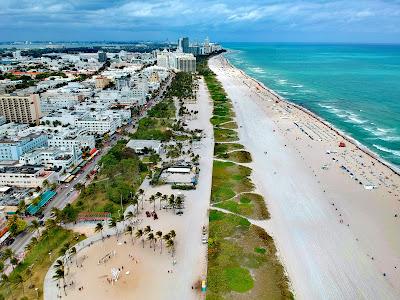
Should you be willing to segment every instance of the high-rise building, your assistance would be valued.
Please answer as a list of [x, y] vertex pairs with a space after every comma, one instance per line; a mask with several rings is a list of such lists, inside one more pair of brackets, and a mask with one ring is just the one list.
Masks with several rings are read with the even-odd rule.
[[107, 56], [105, 52], [98, 52], [98, 61], [101, 62], [106, 62], [107, 60]]
[[39, 120], [41, 116], [40, 99], [38, 94], [33, 94], [29, 96], [4, 95], [0, 95], [0, 115], [4, 116], [8, 122], [22, 123], [33, 124], [39, 124]]
[[183, 53], [187, 53], [191, 52], [189, 50], [189, 38], [187, 37], [183, 37], [182, 40], [182, 51]]

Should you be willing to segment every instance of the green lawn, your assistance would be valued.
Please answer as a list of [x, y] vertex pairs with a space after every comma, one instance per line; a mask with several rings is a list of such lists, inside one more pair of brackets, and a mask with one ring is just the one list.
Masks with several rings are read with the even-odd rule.
[[155, 118], [147, 117], [141, 119], [138, 124], [138, 128], [136, 132], [130, 136], [134, 139], [142, 139], [149, 140], [153, 139], [156, 140], [167, 141], [171, 139], [173, 135], [171, 129], [173, 121], [169, 119], [161, 119]]
[[[32, 284], [39, 289], [39, 295], [41, 300], [43, 297], [43, 286], [44, 278], [51, 264], [59, 257], [59, 253], [62, 247], [68, 242], [71, 246], [87, 237], [77, 234], [72, 231], [56, 226], [57, 227], [50, 228], [47, 236], [42, 236], [39, 241], [27, 254], [23, 262], [16, 267], [10, 275], [11, 285], [7, 284], [2, 284], [0, 287], [0, 294], [4, 296], [7, 299], [21, 299], [24, 295], [29, 299], [36, 299], [36, 292], [33, 288], [31, 289], [28, 287]], [[24, 289], [22, 285], [13, 283], [18, 275], [22, 276], [24, 280]], [[28, 276], [25, 271], [31, 266], [32, 268], [32, 275]], [[51, 259], [49, 253], [52, 252]]]
[[229, 151], [238, 150], [244, 149], [244, 146], [238, 143], [215, 143], [214, 148], [214, 155], [219, 155]]

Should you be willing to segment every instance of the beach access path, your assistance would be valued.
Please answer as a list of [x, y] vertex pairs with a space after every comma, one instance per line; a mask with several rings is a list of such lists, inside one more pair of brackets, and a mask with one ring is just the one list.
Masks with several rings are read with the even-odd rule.
[[[253, 156], [253, 179], [265, 199], [272, 217], [265, 229], [273, 236], [279, 252], [279, 256], [289, 276], [296, 298], [301, 299], [400, 299], [400, 237], [399, 233], [400, 219], [394, 216], [400, 212], [398, 198], [399, 176], [383, 165], [346, 141], [346, 149], [338, 149], [338, 142], [344, 139], [323, 124], [303, 111], [284, 101], [278, 101], [259, 84], [232, 66], [221, 55], [209, 59], [209, 66], [217, 75], [234, 106], [240, 139]], [[377, 189], [368, 190], [358, 181], [376, 180]], [[340, 168], [342, 164], [352, 170], [352, 175]], [[330, 154], [326, 153], [328, 149], [335, 150]], [[313, 134], [320, 138], [309, 138]], [[305, 131], [300, 130], [296, 123]]]

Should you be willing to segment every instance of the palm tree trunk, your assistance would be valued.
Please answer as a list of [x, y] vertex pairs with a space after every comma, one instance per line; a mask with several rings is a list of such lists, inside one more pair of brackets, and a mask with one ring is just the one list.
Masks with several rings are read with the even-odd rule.
[[160, 254], [162, 254], [162, 238], [160, 241], [161, 245], [160, 246], [161, 250], [160, 248]]

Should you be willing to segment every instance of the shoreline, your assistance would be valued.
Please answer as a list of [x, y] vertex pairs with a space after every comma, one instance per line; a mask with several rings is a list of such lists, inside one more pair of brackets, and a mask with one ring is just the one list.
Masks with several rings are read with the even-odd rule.
[[359, 141], [334, 126], [334, 125], [308, 109], [289, 100], [280, 95], [272, 89], [263, 84], [263, 83], [247, 74], [246, 72], [239, 68], [233, 65], [225, 55], [225, 53], [221, 53], [223, 54], [219, 54], [231, 67], [237, 70], [244, 76], [248, 79], [255, 82], [259, 86], [275, 98], [276, 101], [281, 101], [300, 110], [329, 128], [348, 142], [370, 157], [374, 159], [391, 170], [395, 174], [400, 176], [400, 168], [384, 159], [380, 155], [364, 145]]
[[346, 147], [339, 147], [340, 141], [347, 141], [342, 134], [313, 114], [283, 99], [243, 72], [229, 64], [222, 55], [209, 60], [209, 66], [223, 86], [234, 106], [240, 139], [252, 155], [254, 164], [254, 180], [265, 200], [271, 215], [268, 231], [275, 240], [280, 258], [288, 275], [297, 299], [348, 299], [372, 298], [398, 299], [400, 292], [400, 255], [400, 238], [398, 234], [400, 178], [394, 171], [352, 142], [346, 142]]

